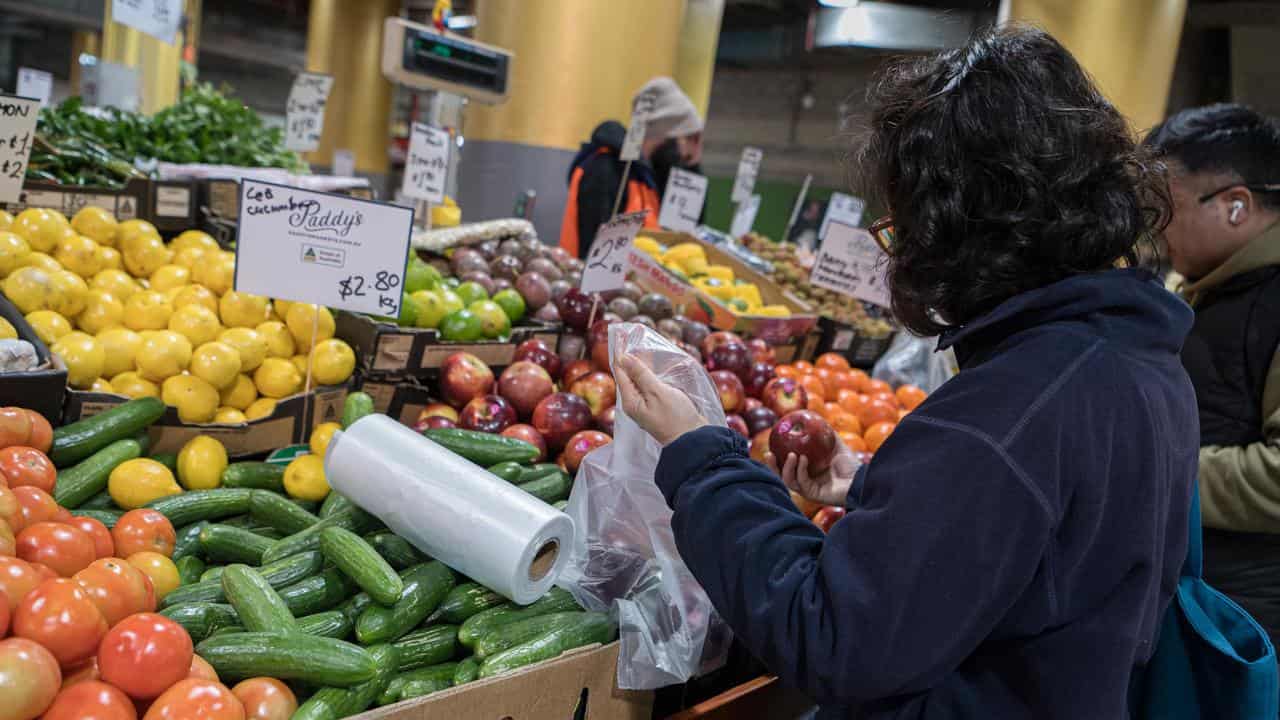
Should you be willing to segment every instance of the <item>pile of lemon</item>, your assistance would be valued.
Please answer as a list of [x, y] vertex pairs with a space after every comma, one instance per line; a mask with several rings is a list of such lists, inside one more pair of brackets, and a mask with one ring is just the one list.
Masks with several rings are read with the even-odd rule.
[[153, 396], [176, 408], [184, 423], [240, 423], [272, 414], [276, 400], [301, 392], [309, 369], [313, 386], [345, 383], [355, 368], [355, 354], [345, 342], [334, 338], [335, 321], [327, 308], [251, 295], [232, 290], [236, 258], [203, 231], [187, 230], [166, 244], [154, 226], [138, 219], [119, 222], [106, 210], [87, 205], [69, 221], [58, 211], [30, 208], [14, 217], [0, 210], [0, 289], [19, 310], [43, 341], [66, 363], [71, 387], [136, 397]]
[[653, 257], [669, 271], [692, 284], [700, 290], [722, 302], [735, 312], [770, 317], [789, 317], [791, 313], [787, 306], [779, 304], [764, 304], [758, 287], [753, 283], [736, 277], [731, 267], [709, 263], [704, 250], [699, 244], [691, 242], [682, 243], [668, 249], [652, 237], [642, 235], [635, 238], [633, 246]]

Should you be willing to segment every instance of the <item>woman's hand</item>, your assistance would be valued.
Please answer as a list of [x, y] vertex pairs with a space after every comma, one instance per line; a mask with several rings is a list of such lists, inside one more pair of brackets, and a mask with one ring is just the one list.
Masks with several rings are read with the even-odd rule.
[[685, 433], [708, 424], [684, 392], [663, 382], [647, 367], [634, 356], [626, 355], [617, 364], [616, 381], [621, 394], [622, 410], [664, 447]]
[[775, 457], [771, 452], [765, 455], [766, 465], [781, 476], [786, 486], [807, 499], [827, 505], [844, 506], [855, 474], [862, 464], [845, 444], [837, 442], [831, 465], [820, 473], [809, 474], [808, 457], [788, 454], [780, 470]]

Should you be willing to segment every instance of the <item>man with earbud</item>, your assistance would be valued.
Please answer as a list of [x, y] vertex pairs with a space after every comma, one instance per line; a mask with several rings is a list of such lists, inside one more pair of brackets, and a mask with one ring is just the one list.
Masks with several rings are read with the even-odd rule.
[[1196, 389], [1201, 431], [1199, 478], [1203, 525], [1206, 580], [1239, 603], [1268, 630], [1274, 644], [1280, 645], [1280, 220], [1280, 121], [1239, 105], [1217, 105], [1178, 112], [1152, 131], [1145, 142], [1161, 151], [1169, 167], [1174, 213], [1164, 234], [1173, 268], [1187, 279], [1181, 291], [1195, 311], [1195, 322], [1182, 351], [1183, 363]]

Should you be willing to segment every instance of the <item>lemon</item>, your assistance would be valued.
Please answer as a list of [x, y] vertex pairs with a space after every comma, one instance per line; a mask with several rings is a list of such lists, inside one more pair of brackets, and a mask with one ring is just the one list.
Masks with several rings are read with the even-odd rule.
[[138, 238], [147, 237], [161, 238], [158, 230], [150, 223], [143, 220], [133, 219], [120, 222], [117, 229], [115, 246], [123, 252], [136, 243]]
[[289, 310], [295, 303], [292, 301], [281, 299], [273, 299], [272, 304], [274, 313], [278, 316], [280, 321], [284, 322]]
[[215, 414], [213, 423], [224, 424], [242, 424], [248, 422], [245, 414], [240, 410], [230, 407], [221, 407]]
[[272, 398], [283, 398], [294, 394], [302, 390], [303, 376], [290, 361], [277, 358], [266, 358], [253, 374], [254, 382], [260, 394]]
[[222, 330], [217, 315], [204, 305], [198, 304], [187, 304], [175, 310], [168, 320], [168, 329], [179, 333], [189, 339], [193, 346], [199, 346], [214, 340]]
[[54, 310], [67, 317], [74, 317], [83, 311], [87, 302], [88, 286], [80, 276], [67, 270], [63, 270], [49, 274], [49, 281], [48, 309]]
[[323, 385], [333, 385], [345, 382], [354, 371], [356, 360], [353, 350], [346, 342], [336, 339], [329, 339], [318, 342], [311, 353], [312, 359], [312, 372], [315, 383]]
[[194, 282], [205, 286], [219, 296], [224, 294], [231, 289], [234, 279], [234, 254], [226, 252], [220, 252], [215, 256], [211, 253], [203, 262], [194, 268], [192, 273]]
[[149, 279], [150, 288], [162, 292], [183, 287], [190, 284], [191, 274], [188, 268], [175, 264], [167, 264], [159, 267], [152, 273]]
[[153, 382], [160, 382], [177, 375], [188, 367], [192, 356], [192, 345], [186, 337], [173, 331], [161, 330], [141, 333], [142, 340], [135, 357], [135, 364], [142, 377]]
[[198, 346], [193, 353], [189, 369], [191, 374], [204, 380], [218, 390], [232, 387], [240, 375], [241, 364], [238, 352], [230, 346], [224, 343], [213, 341]]
[[105, 359], [103, 375], [111, 379], [122, 373], [135, 370], [135, 358], [142, 344], [142, 337], [135, 331], [122, 327], [113, 327], [103, 330], [97, 334], [96, 339], [104, 351]]
[[125, 303], [125, 311], [124, 322], [125, 326], [136, 331], [151, 330], [158, 330], [166, 328], [173, 312], [172, 306], [162, 293], [151, 290], [145, 290], [134, 293]]
[[121, 254], [116, 249], [99, 244], [96, 251], [99, 267], [103, 269], [110, 269], [121, 270], [123, 267], [123, 260]]
[[200, 435], [189, 440], [180, 450], [177, 457], [177, 475], [179, 483], [188, 490], [201, 490], [212, 489], [222, 486], [221, 477], [228, 464], [227, 450], [219, 441], [211, 437]]
[[268, 313], [268, 298], [230, 290], [223, 295], [219, 302], [219, 310], [222, 321], [227, 327], [246, 327], [253, 328], [265, 321]]
[[52, 251], [67, 234], [74, 232], [61, 214], [44, 208], [28, 208], [17, 215], [9, 230], [24, 238], [32, 249], [46, 253]]
[[250, 421], [267, 417], [274, 413], [276, 407], [276, 403], [275, 399], [263, 397], [256, 400], [244, 411], [245, 417]]
[[305, 378], [308, 371], [308, 356], [304, 354], [299, 354], [293, 356], [290, 360], [297, 369], [300, 374]]
[[319, 457], [323, 458], [330, 442], [335, 432], [342, 429], [340, 423], [330, 422], [326, 422], [315, 427], [312, 431], [309, 441], [310, 452]]
[[148, 277], [160, 267], [170, 262], [172, 258], [172, 253], [158, 236], [141, 235], [135, 237], [130, 246], [124, 246], [122, 252], [125, 268], [136, 277]]
[[0, 339], [17, 339], [18, 335], [16, 329], [7, 319], [0, 317]]
[[181, 250], [175, 250], [172, 262], [173, 264], [187, 269], [193, 271], [209, 257], [209, 252], [201, 248], [193, 247], [189, 247]]
[[175, 311], [188, 304], [197, 304], [210, 310], [217, 318], [218, 308], [218, 297], [207, 288], [201, 285], [191, 284], [177, 289], [170, 298], [171, 303]]
[[163, 463], [147, 458], [135, 458], [124, 462], [114, 468], [109, 475], [108, 484], [108, 493], [118, 506], [127, 510], [137, 509], [158, 498], [181, 493], [182, 489], [177, 483], [171, 471]]
[[124, 310], [123, 304], [108, 292], [100, 289], [92, 289], [87, 292], [85, 308], [77, 317], [77, 324], [80, 329], [88, 333], [96, 335], [109, 328], [120, 326], [122, 321]]
[[111, 394], [117, 394], [110, 382], [102, 377], [100, 377], [94, 381], [90, 387], [90, 391]]
[[286, 359], [291, 358], [295, 352], [295, 343], [293, 337], [286, 326], [280, 321], [268, 321], [257, 326], [256, 330], [266, 343], [267, 349], [267, 357]]
[[19, 267], [36, 267], [49, 272], [55, 272], [63, 269], [61, 265], [53, 257], [42, 252], [38, 252], [33, 250], [17, 262]]
[[285, 491], [290, 497], [303, 500], [320, 501], [328, 495], [330, 488], [325, 477], [322, 457], [312, 454], [295, 457], [285, 469], [283, 480]]
[[45, 270], [34, 267], [21, 267], [6, 277], [3, 283], [3, 293], [22, 313], [27, 314], [40, 310], [48, 309], [52, 282], [51, 274]]
[[220, 391], [220, 405], [243, 411], [248, 408], [258, 397], [257, 389], [252, 380], [247, 374], [241, 373], [236, 378], [234, 382]]
[[60, 241], [54, 253], [54, 258], [66, 269], [84, 278], [90, 278], [101, 269], [101, 262], [97, 252], [99, 245], [91, 239], [73, 232]]
[[212, 421], [219, 405], [218, 391], [204, 379], [191, 375], [176, 375], [165, 380], [161, 386], [161, 398], [166, 405], [177, 407], [179, 419], [186, 423], [207, 423]]
[[127, 371], [111, 378], [110, 382], [117, 393], [125, 395], [131, 398], [148, 397], [160, 398], [160, 389], [156, 384], [141, 377], [137, 372]]
[[12, 215], [6, 211], [0, 209], [0, 230], [9, 230], [13, 223], [14, 219]]
[[267, 355], [268, 350], [267, 343], [263, 336], [254, 329], [242, 327], [224, 329], [217, 339], [236, 349], [241, 359], [241, 371], [246, 373], [255, 370]]
[[6, 276], [19, 267], [22, 260], [31, 252], [31, 248], [25, 239], [11, 232], [5, 231], [0, 231], [0, 277]]
[[[303, 303], [294, 303], [289, 308], [285, 321], [299, 351], [304, 352], [308, 351], [316, 341], [333, 338], [335, 330], [335, 324], [332, 316], [327, 308]], [[312, 338], [313, 327], [316, 333]]]
[[103, 208], [95, 206], [85, 206], [76, 213], [71, 220], [71, 227], [78, 233], [91, 239], [96, 243], [110, 247], [114, 246], [119, 225], [116, 219], [110, 212]]
[[133, 294], [141, 289], [135, 280], [122, 270], [116, 269], [102, 269], [89, 280], [89, 288], [106, 291], [122, 303], [126, 303]]
[[212, 236], [200, 230], [190, 229], [181, 233], [172, 240], [170, 246], [176, 252], [191, 249], [198, 249], [208, 251], [219, 251], [220, 247]]
[[27, 314], [25, 318], [42, 342], [50, 346], [59, 339], [74, 330], [67, 318], [51, 310], [38, 310]]
[[49, 349], [61, 358], [67, 367], [68, 373], [67, 384], [80, 389], [88, 389], [102, 374], [105, 363], [104, 350], [91, 335], [81, 332], [71, 332], [61, 337]]

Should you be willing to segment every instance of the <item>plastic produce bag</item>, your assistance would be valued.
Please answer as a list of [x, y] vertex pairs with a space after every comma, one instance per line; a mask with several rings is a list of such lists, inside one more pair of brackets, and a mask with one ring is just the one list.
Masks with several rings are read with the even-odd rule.
[[904, 331], [898, 333], [883, 356], [873, 366], [872, 377], [885, 381], [896, 387], [901, 384], [914, 384], [930, 394], [959, 371], [952, 349], [948, 349], [940, 352], [936, 350], [938, 337], [921, 338]]
[[[625, 689], [652, 689], [684, 681], [723, 666], [731, 638], [729, 630], [715, 612], [710, 601], [680, 557], [671, 531], [671, 511], [654, 481], [661, 445], [622, 412], [620, 404], [616, 413], [614, 442], [589, 454], [581, 465], [565, 512], [574, 520], [578, 540], [557, 584], [569, 590], [588, 610], [617, 612], [621, 644], [617, 675], [618, 687]], [[725, 418], [717, 392], [703, 366], [660, 334], [636, 323], [618, 323], [609, 328], [610, 364], [627, 353], [639, 356], [663, 380], [684, 390], [709, 422], [724, 426]]]

